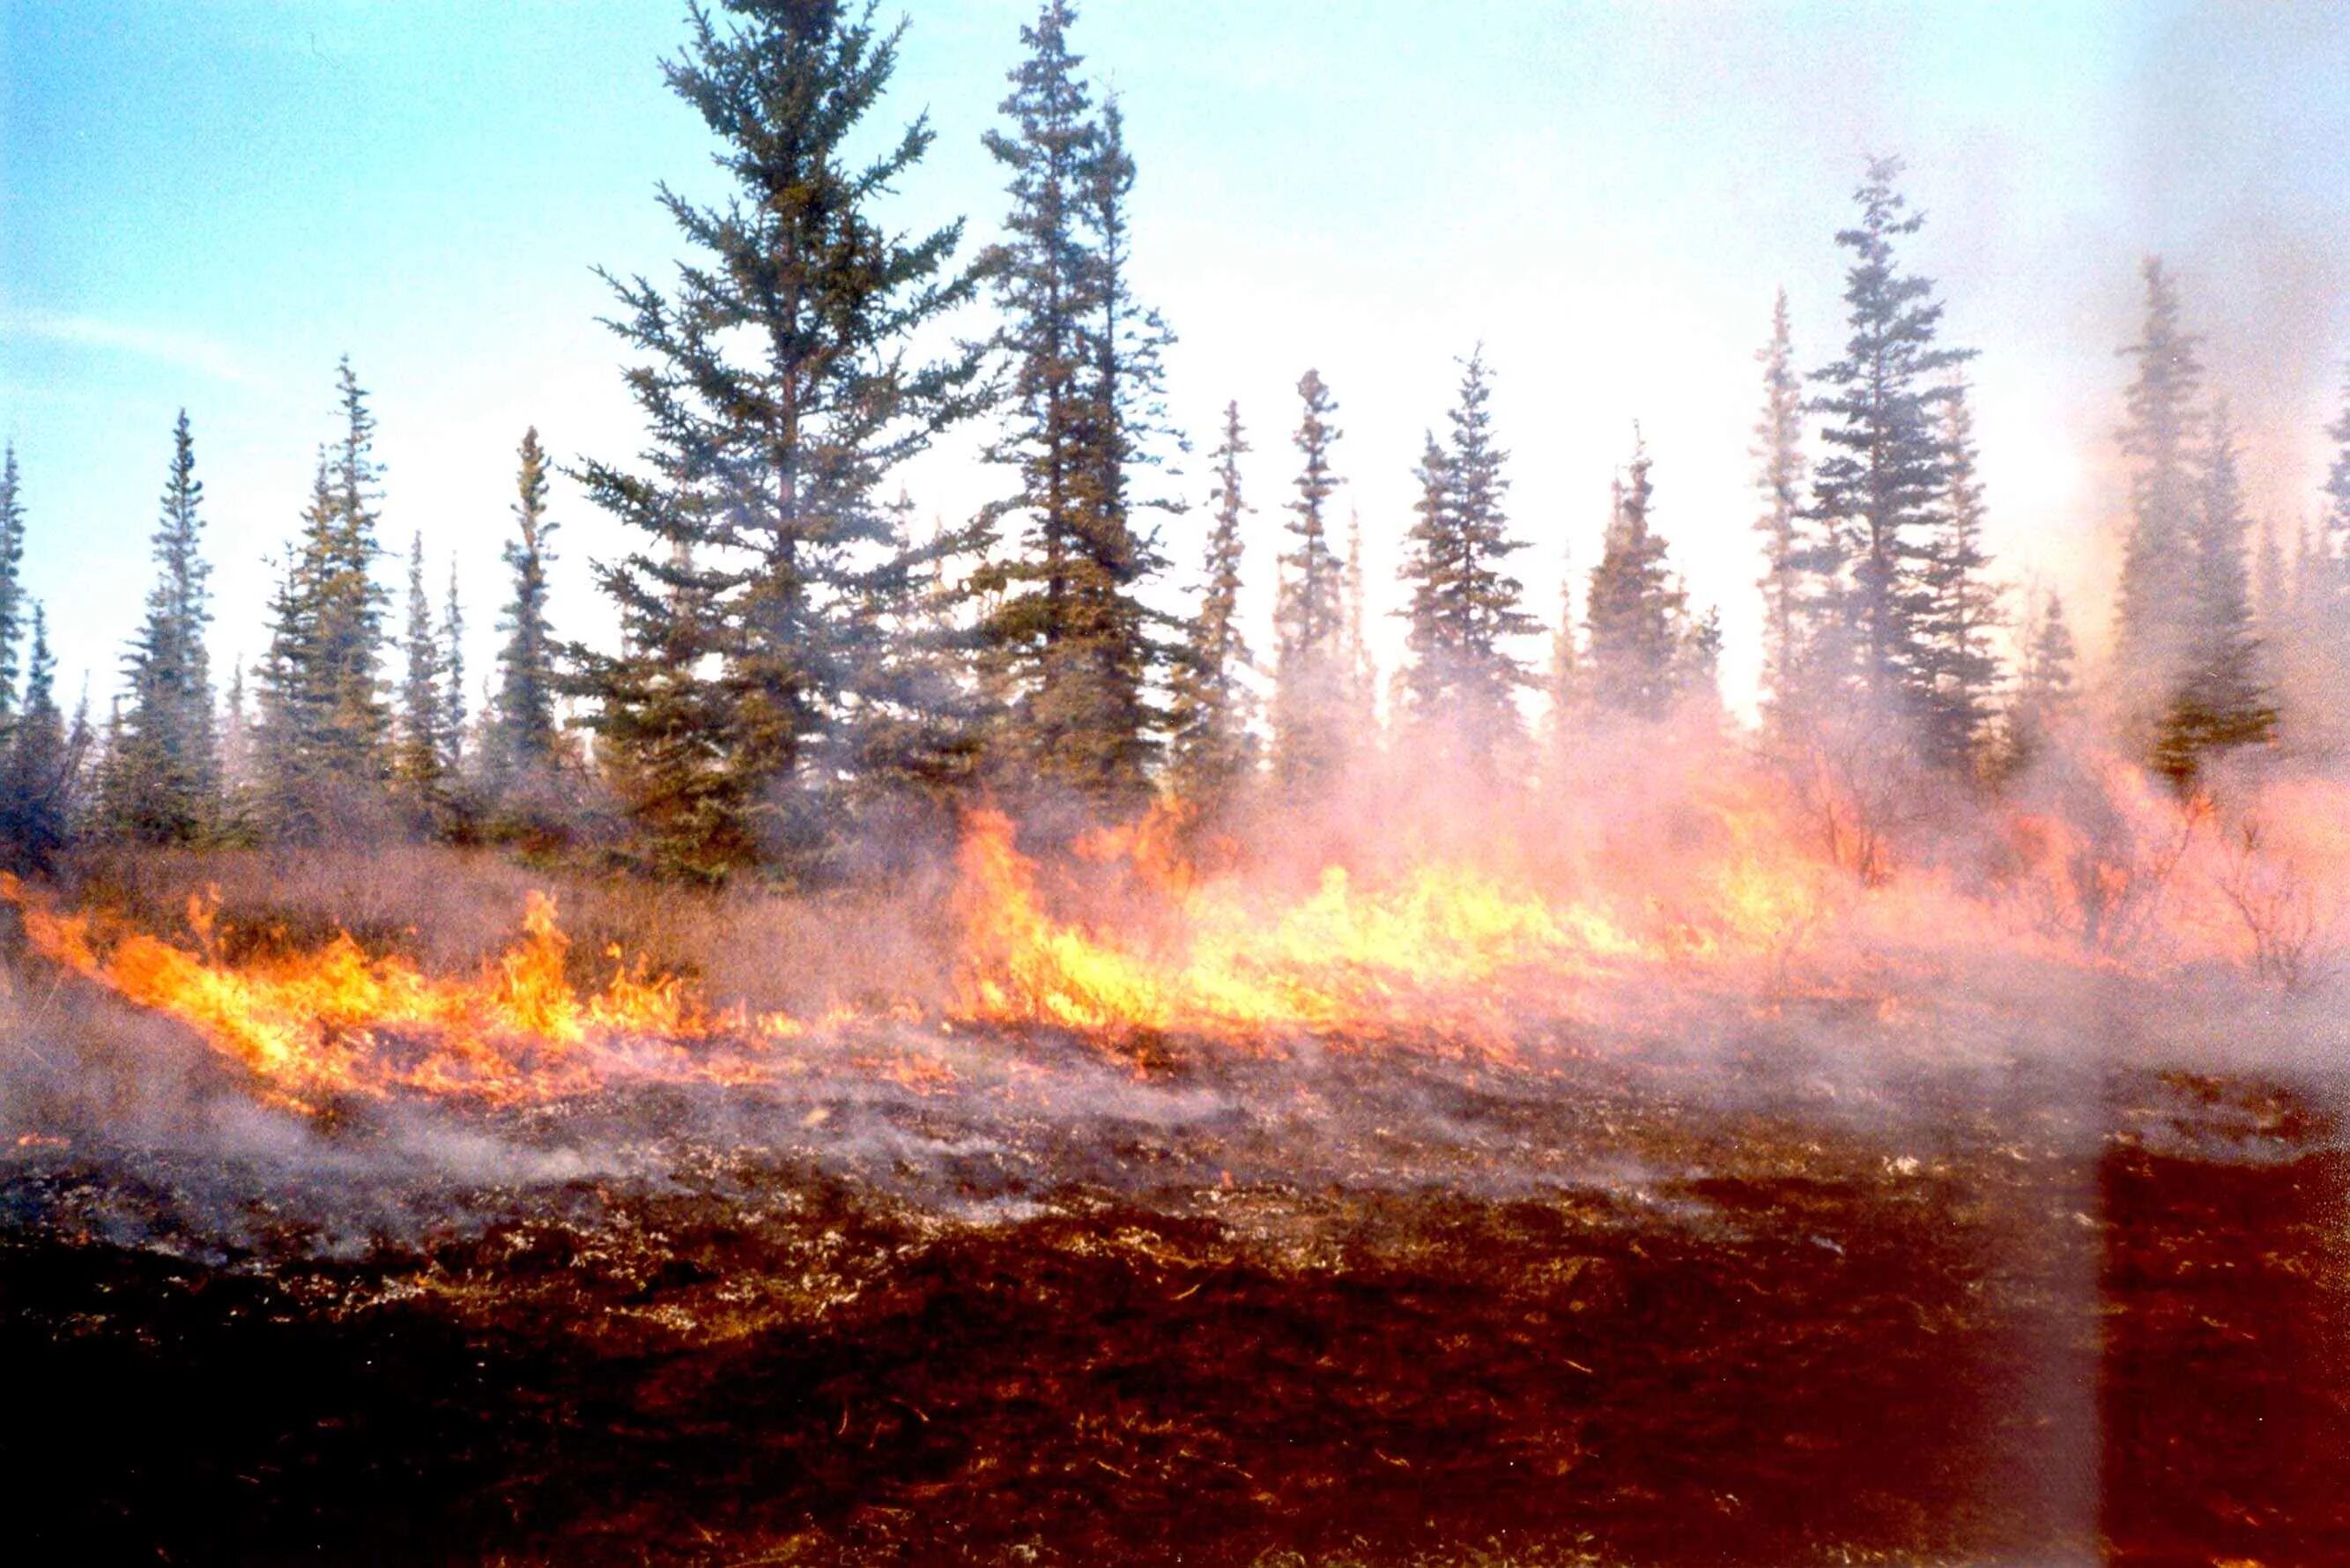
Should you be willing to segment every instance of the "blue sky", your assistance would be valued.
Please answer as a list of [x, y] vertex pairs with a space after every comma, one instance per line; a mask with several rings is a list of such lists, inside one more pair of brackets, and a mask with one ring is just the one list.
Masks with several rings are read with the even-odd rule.
[[[2254, 498], [2286, 527], [2311, 510], [2350, 330], [2350, 12], [2324, 6], [1565, 5], [1093, 0], [1076, 38], [1097, 79], [1121, 92], [1138, 161], [1138, 281], [1181, 336], [1170, 361], [1174, 412], [1205, 446], [1222, 402], [1237, 397], [1253, 431], [1254, 608], [1264, 613], [1299, 372], [1317, 365], [1342, 403], [1339, 459], [1387, 607], [1421, 430], [1442, 418], [1460, 355], [1485, 344], [1531, 594], [1547, 614], [1565, 551], [1587, 568], [1636, 418], [1656, 460], [1659, 518], [1699, 602], [1722, 606], [1734, 689], [1749, 682], [1755, 652], [1748, 444], [1772, 291], [1789, 288], [1804, 365], [1834, 357], [1841, 264], [1833, 242], [1866, 152], [1899, 152], [1929, 224], [1910, 254], [1941, 285], [1950, 337], [1982, 351], [1974, 372], [1996, 544], [2011, 574], [2068, 588], [2094, 628], [2116, 524], [2111, 441], [2142, 253], [2172, 258], [2218, 373], [2252, 424]], [[26, 578], [52, 606], [69, 681], [88, 669], [101, 710], [147, 578], [146, 547], [178, 407], [193, 418], [219, 588], [216, 659], [257, 654], [268, 558], [292, 533], [344, 351], [376, 396], [390, 545], [421, 530], [437, 577], [457, 560], [486, 668], [516, 439], [533, 421], [564, 459], [637, 448], [595, 266], [661, 275], [678, 253], [652, 186], [708, 189], [707, 140], [655, 68], [681, 38], [681, 5], [652, 0], [0, 0], [0, 433], [18, 445], [32, 527]], [[929, 111], [941, 140], [892, 213], [910, 228], [967, 213], [974, 245], [991, 235], [1004, 203], [978, 138], [993, 123], [1029, 0], [959, 0], [914, 7], [890, 117]], [[585, 565], [620, 540], [564, 484], [556, 610], [567, 632], [606, 634]], [[922, 512], [959, 515], [997, 489], [965, 441], [947, 443], [907, 475]], [[1168, 545], [1188, 579], [1198, 519], [1171, 524]]]

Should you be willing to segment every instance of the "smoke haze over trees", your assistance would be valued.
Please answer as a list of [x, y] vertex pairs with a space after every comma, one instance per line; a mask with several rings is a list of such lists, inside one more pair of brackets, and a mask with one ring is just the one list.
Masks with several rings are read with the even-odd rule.
[[[963, 221], [901, 233], [892, 204], [945, 130], [891, 104], [904, 29], [868, 5], [732, 0], [697, 12], [664, 80], [704, 124], [729, 188], [713, 199], [660, 192], [683, 255], [671, 282], [608, 275], [645, 441], [638, 455], [554, 456], [534, 425], [521, 438], [504, 563], [495, 665], [468, 691], [461, 583], [442, 577], [415, 524], [395, 635], [371, 397], [345, 358], [307, 504], [283, 551], [261, 646], [218, 675], [190, 419], [176, 425], [148, 610], [103, 732], [67, 725], [21, 556], [39, 519], [11, 448], [0, 483], [0, 731], [19, 860], [44, 863], [75, 835], [177, 845], [368, 833], [568, 844], [651, 873], [713, 880], [753, 870], [803, 883], [842, 875], [870, 831], [931, 825], [983, 798], [1049, 802], [1110, 822], [1167, 797], [1199, 820], [1330, 793], [1409, 757], [1503, 788], [1529, 784], [1584, 735], [1689, 722], [1723, 731], [1721, 606], [1694, 601], [1677, 559], [1674, 490], [1633, 422], [1594, 562], [1550, 613], [1531, 603], [1516, 558], [1555, 556], [1567, 522], [1513, 504], [1513, 445], [1492, 400], [1498, 379], [1556, 373], [1513, 359], [1504, 322], [1426, 395], [1430, 428], [1416, 452], [1345, 441], [1338, 399], [1315, 368], [1302, 369], [1286, 441], [1255, 452], [1229, 402], [1207, 473], [1189, 472], [1165, 404], [1170, 327], [1135, 289], [1143, 149], [1077, 46], [1077, 8], [1050, 0], [1021, 31], [997, 124], [978, 128], [1008, 202], [993, 237], [969, 244]], [[2331, 676], [2350, 665], [2350, 454], [2288, 551], [2246, 500], [2244, 456], [2176, 277], [2150, 258], [2115, 455], [2127, 485], [2111, 659], [2086, 670], [2064, 605], [2005, 576], [1986, 538], [2003, 499], [1983, 481], [1969, 349], [1946, 339], [1926, 215], [1908, 204], [1899, 160], [1872, 158], [1807, 278], [1757, 279], [1762, 406], [1751, 432], [1762, 652], [1758, 750], [1835, 813], [1920, 780], [1988, 798], [2061, 749], [2106, 740], [2184, 792], [2249, 754], [2331, 761], [2344, 747]], [[591, 562], [610, 628], [555, 624], [550, 477], [567, 471], [632, 542]], [[981, 431], [998, 499], [922, 529], [905, 471], [941, 436]], [[1790, 294], [1828, 291], [1834, 250], [1843, 252], [1841, 356], [1805, 373], [1793, 336]], [[1382, 670], [1367, 634], [1366, 534], [1392, 559], [1400, 652]], [[1372, 467], [1411, 475], [1413, 514], [1337, 517], [1340, 489]], [[1278, 550], [1248, 549], [1244, 519], [1262, 509], [1282, 519]], [[1270, 636], [1251, 637], [1244, 607], [1266, 600]], [[2350, 413], [2328, 433], [2349, 454]]]

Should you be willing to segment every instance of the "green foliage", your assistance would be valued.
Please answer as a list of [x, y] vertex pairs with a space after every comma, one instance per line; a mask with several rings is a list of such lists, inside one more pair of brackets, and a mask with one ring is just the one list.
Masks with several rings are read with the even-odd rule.
[[1701, 656], [1694, 666], [1683, 647], [1689, 637], [1686, 592], [1667, 564], [1668, 544], [1649, 524], [1653, 498], [1650, 461], [1637, 431], [1627, 480], [1617, 481], [1601, 560], [1592, 572], [1586, 601], [1588, 640], [1587, 690], [1596, 706], [1620, 716], [1654, 720], [1667, 715], [1681, 695], [1690, 672], [1706, 662]]
[[1275, 617], [1277, 645], [1273, 730], [1274, 772], [1284, 787], [1304, 787], [1327, 779], [1344, 759], [1353, 738], [1346, 732], [1347, 666], [1343, 572], [1329, 541], [1327, 506], [1339, 483], [1331, 466], [1331, 450], [1342, 432], [1329, 421], [1337, 408], [1318, 371], [1309, 369], [1297, 385], [1303, 410], [1294, 441], [1302, 462], [1287, 525], [1293, 546], [1281, 556]]
[[30, 603], [30, 644], [22, 703], [14, 713], [0, 754], [0, 849], [17, 868], [47, 869], [68, 843], [73, 822], [82, 755], [88, 749], [86, 723], [69, 735], [54, 693], [55, 663], [48, 644], [46, 616], [37, 600]]
[[2253, 627], [2247, 550], [2249, 524], [2243, 510], [2234, 433], [2224, 401], [2213, 410], [2190, 538], [2192, 570], [2185, 659], [2156, 732], [2150, 760], [2157, 770], [2183, 788], [2197, 779], [2206, 756], [2216, 751], [2265, 742], [2273, 735], [2276, 714], [2261, 680], [2259, 643]]
[[1139, 511], [1173, 509], [1171, 500], [1138, 498], [1137, 477], [1159, 464], [1163, 428], [1161, 354], [1172, 337], [1156, 313], [1139, 306], [1128, 286], [1126, 203], [1136, 175], [1115, 100], [1096, 110], [1066, 36], [1076, 15], [1066, 0], [1050, 0], [1021, 36], [1028, 54], [1011, 74], [1013, 90], [1002, 106], [1010, 126], [989, 133], [985, 145], [1010, 177], [1005, 238], [983, 258], [1003, 317], [995, 346], [1011, 368], [1005, 422], [988, 455], [1015, 474], [1015, 489], [982, 519], [991, 538], [1012, 518], [1021, 523], [1017, 548], [979, 573], [976, 587], [993, 598], [988, 622], [1006, 715], [1007, 753], [1021, 779], [1046, 780], [1108, 811], [1130, 809], [1145, 796], [1166, 718], [1152, 701], [1153, 683], [1173, 659], [1136, 590], [1164, 566], [1155, 530], [1139, 524]]
[[1422, 490], [1402, 575], [1409, 587], [1407, 643], [1413, 656], [1403, 687], [1412, 722], [1425, 732], [1440, 732], [1442, 742], [1476, 773], [1491, 773], [1497, 756], [1523, 739], [1515, 695], [1530, 678], [1513, 649], [1540, 627], [1522, 607], [1523, 586], [1503, 566], [1523, 544], [1511, 535], [1503, 501], [1507, 483], [1502, 471], [1507, 456], [1494, 442], [1489, 405], [1491, 390], [1480, 348], [1466, 361], [1446, 443], [1427, 436], [1419, 472]]
[[1881, 723], [1915, 717], [1930, 678], [1919, 646], [1934, 597], [1921, 572], [1948, 494], [1950, 459], [1941, 428], [1942, 411], [1954, 394], [1949, 375], [1972, 353], [1936, 345], [1942, 306], [1933, 300], [1931, 281], [1902, 271], [1895, 243], [1918, 232], [1923, 222], [1894, 187], [1902, 167], [1898, 160], [1874, 159], [1856, 196], [1861, 210], [1859, 223], [1838, 234], [1836, 242], [1853, 253], [1845, 293], [1850, 329], [1846, 356], [1812, 377], [1823, 390], [1814, 406], [1832, 418], [1821, 437], [1832, 451], [1816, 465], [1813, 516], [1831, 540], [1818, 564], [1840, 574], [1834, 654]]
[[400, 642], [404, 659], [391, 762], [391, 775], [395, 792], [412, 831], [434, 836], [445, 831], [451, 820], [452, 774], [448, 762], [453, 741], [448, 732], [443, 691], [450, 675], [446, 652], [434, 626], [432, 602], [426, 588], [421, 533], [412, 538], [408, 575], [406, 634]]
[[623, 648], [615, 655], [577, 647], [571, 689], [590, 700], [600, 755], [630, 815], [639, 864], [712, 877], [759, 860], [795, 876], [817, 871], [832, 848], [837, 791], [852, 745], [842, 720], [879, 664], [865, 579], [899, 541], [876, 487], [945, 425], [972, 410], [973, 355], [910, 364], [907, 339], [971, 296], [972, 277], [950, 270], [959, 223], [908, 241], [879, 228], [870, 210], [927, 151], [933, 135], [919, 119], [868, 161], [849, 152], [895, 68], [899, 31], [876, 29], [872, 5], [853, 9], [822, 0], [727, 0], [719, 15], [697, 5], [686, 55], [664, 67], [668, 83], [717, 137], [732, 194], [706, 207], [664, 187], [661, 202], [696, 254], [667, 291], [642, 278], [611, 280], [624, 310], [613, 328], [642, 358], [626, 378], [650, 433], [641, 469], [592, 461], [580, 474], [591, 499], [640, 537], [636, 551], [596, 566], [597, 581], [619, 611]]
[[1174, 792], [1210, 821], [1226, 810], [1256, 765], [1256, 742], [1251, 729], [1251, 693], [1241, 679], [1251, 657], [1237, 618], [1243, 553], [1243, 519], [1250, 510], [1243, 496], [1238, 463], [1248, 451], [1235, 401], [1225, 410], [1222, 437], [1214, 453], [1213, 523], [1209, 535], [1199, 607], [1189, 625], [1184, 654], [1173, 674], [1171, 765]]
[[25, 541], [25, 524], [19, 468], [13, 442], [0, 455], [0, 739], [17, 709], [19, 666], [18, 658], [26, 629], [26, 601], [21, 586], [21, 569]]
[[505, 634], [497, 656], [494, 694], [485, 721], [480, 768], [493, 809], [509, 815], [539, 815], [551, 803], [551, 791], [564, 761], [557, 708], [560, 680], [556, 641], [549, 615], [549, 568], [555, 557], [550, 540], [559, 525], [547, 515], [548, 463], [535, 426], [525, 431], [517, 451], [515, 534], [504, 546], [503, 558], [511, 575], [510, 595], [498, 628]]
[[385, 805], [392, 727], [380, 680], [387, 592], [373, 579], [380, 473], [372, 458], [374, 421], [347, 358], [338, 369], [338, 400], [345, 427], [339, 444], [322, 452], [300, 533], [271, 600], [269, 646], [259, 667], [261, 730], [258, 745], [263, 826], [276, 837], [309, 841], [331, 830], [364, 827]]
[[1942, 410], [1946, 487], [1939, 515], [1922, 550], [1918, 576], [1922, 603], [1916, 631], [1919, 742], [1926, 761], [1957, 773], [1971, 772], [1982, 763], [1994, 698], [2003, 672], [1992, 639], [2004, 618], [1983, 542], [1984, 498], [1977, 471], [1970, 409], [1962, 387], [1955, 386]]
[[1803, 490], [1808, 468], [1801, 445], [1804, 406], [1801, 379], [1794, 368], [1787, 296], [1783, 287], [1775, 295], [1771, 337], [1756, 357], [1763, 368], [1763, 409], [1755, 429], [1755, 481], [1764, 504], [1753, 525], [1763, 544], [1764, 572], [1758, 584], [1763, 597], [1762, 694], [1766, 716], [1774, 725], [1785, 722], [1805, 705], [1805, 668], [1823, 592], [1814, 574], [1835, 564], [1819, 557], [1818, 540], [1804, 513]]
[[189, 844], [208, 837], [218, 826], [221, 806], [219, 756], [204, 628], [210, 623], [208, 570], [201, 553], [203, 485], [195, 477], [191, 424], [183, 410], [175, 425], [173, 454], [152, 545], [158, 577], [148, 597], [146, 616], [125, 660], [129, 701], [107, 748], [100, 780], [100, 815], [109, 833], [146, 844]]

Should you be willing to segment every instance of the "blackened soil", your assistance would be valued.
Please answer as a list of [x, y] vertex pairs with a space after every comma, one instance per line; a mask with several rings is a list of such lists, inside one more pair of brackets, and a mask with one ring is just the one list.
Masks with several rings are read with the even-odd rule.
[[958, 1209], [792, 1154], [679, 1156], [661, 1179], [550, 1180], [440, 1194], [436, 1217], [354, 1241], [323, 1232], [296, 1196], [246, 1197], [233, 1229], [188, 1217], [232, 1200], [165, 1161], [86, 1149], [19, 1151], [0, 1182], [0, 1492], [15, 1563], [435, 1563], [1573, 1562], [2350, 1562], [2350, 1372], [2343, 1359], [2345, 1159], [2318, 1096], [2273, 1085], [2146, 1074], [1918, 1077], [1892, 1122], [1786, 1096], [1693, 1093], [1684, 1069], [1615, 1063], [1409, 1096], [1458, 1147], [1574, 1151], [1540, 1182], [1468, 1165], [1452, 1179], [1379, 1154], [1412, 1134], [1397, 1117], [1334, 1110], [1359, 1155], [1299, 1154], [1297, 1180], [1260, 1150], [1227, 1186], [1211, 1131], [1128, 1131], [1119, 1182], [1066, 1151]]

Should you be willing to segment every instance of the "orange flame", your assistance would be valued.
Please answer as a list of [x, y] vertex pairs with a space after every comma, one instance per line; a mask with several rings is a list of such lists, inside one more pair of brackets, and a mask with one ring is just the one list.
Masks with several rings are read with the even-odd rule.
[[[2276, 783], [2229, 815], [2175, 802], [2127, 766], [2105, 761], [2085, 770], [2086, 802], [1996, 816], [1970, 852], [1861, 880], [1822, 857], [1792, 801], [1756, 771], [1711, 781], [1636, 828], [1535, 862], [1495, 844], [1475, 860], [1431, 855], [1376, 866], [1328, 865], [1301, 890], [1241, 868], [1203, 871], [1181, 853], [1180, 820], [1165, 811], [1079, 840], [1074, 863], [1044, 867], [1021, 853], [1012, 820], [993, 809], [970, 813], [959, 854], [951, 1004], [935, 1024], [1048, 1025], [1122, 1051], [1141, 1036], [1173, 1033], [1262, 1050], [1300, 1034], [1507, 1054], [1524, 1030], [1617, 1010], [1652, 1015], [1660, 997], [1693, 988], [1773, 1000], [1805, 988], [1893, 1011], [1960, 952], [2155, 973], [2183, 963], [2224, 963], [2292, 985], [2317, 975], [2350, 931], [2350, 788], [2319, 782]], [[340, 935], [312, 951], [232, 961], [224, 956], [216, 893], [189, 899], [184, 940], [166, 940], [102, 913], [68, 911], [13, 878], [0, 877], [33, 951], [129, 1002], [185, 1023], [280, 1104], [314, 1110], [343, 1096], [419, 1093], [505, 1105], [578, 1095], [632, 1081], [754, 1083], [811, 1069], [805, 1054], [859, 1035], [905, 1042], [924, 1011], [909, 1001], [806, 1018], [713, 1003], [691, 985], [613, 949], [603, 983], [583, 991], [552, 897], [529, 894], [514, 944], [471, 974], [435, 975]], [[934, 1054], [883, 1048], [880, 1068], [912, 1083], [947, 1072]]]

